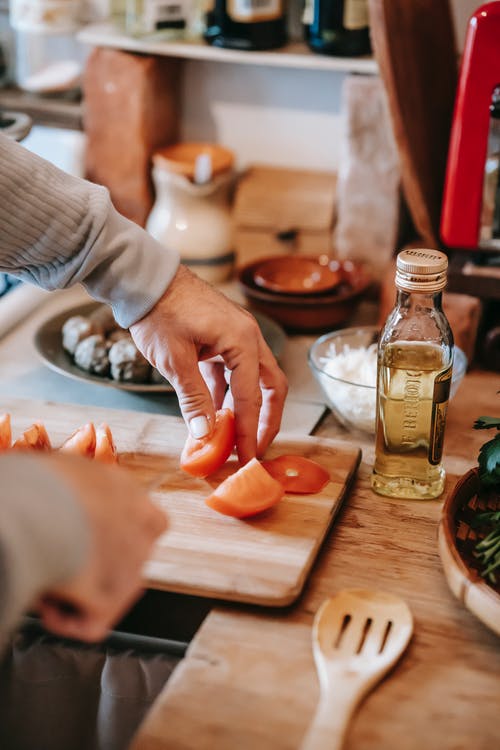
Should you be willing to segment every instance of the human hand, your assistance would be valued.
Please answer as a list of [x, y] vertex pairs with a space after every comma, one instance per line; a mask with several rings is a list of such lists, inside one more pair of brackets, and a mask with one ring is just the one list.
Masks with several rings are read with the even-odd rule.
[[112, 626], [128, 609], [142, 591], [142, 567], [148, 557], [155, 539], [166, 529], [167, 523], [164, 513], [152, 503], [143, 489], [137, 485], [127, 471], [117, 466], [96, 465], [80, 457], [50, 455], [46, 460], [52, 464], [53, 471], [72, 489], [87, 519], [90, 533], [90, 547], [85, 564], [77, 575], [43, 593], [35, 607], [47, 629], [61, 636], [86, 641], [101, 640]]
[[[232, 400], [236, 424], [236, 445], [240, 462], [245, 463], [256, 455], [262, 455], [279, 430], [287, 389], [286, 379], [264, 339], [256, 321], [250, 314], [181, 265], [167, 291], [147, 315], [130, 327], [130, 332], [139, 350], [175, 388], [183, 416], [193, 437], [200, 438], [210, 434], [215, 418], [215, 410]], [[225, 370], [229, 372], [230, 393], [226, 394]]]

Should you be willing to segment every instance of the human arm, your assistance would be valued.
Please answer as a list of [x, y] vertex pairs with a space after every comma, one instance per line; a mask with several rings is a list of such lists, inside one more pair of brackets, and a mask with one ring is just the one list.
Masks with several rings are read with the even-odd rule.
[[[177, 254], [163, 247], [139, 227], [118, 214], [111, 205], [107, 191], [103, 188], [67, 175], [0, 135], [0, 270], [8, 271], [49, 289], [65, 287], [81, 281], [93, 297], [110, 304], [119, 324], [130, 329], [137, 345], [145, 355], [175, 387], [184, 418], [194, 438], [210, 434], [214, 419], [214, 412], [225, 396], [224, 367], [216, 363], [206, 364], [207, 359], [220, 358], [231, 373], [230, 393], [235, 409], [238, 454], [243, 462], [264, 451], [278, 431], [287, 388], [285, 378], [268, 348], [253, 317], [178, 264]], [[203, 380], [197, 362], [202, 362]]]
[[141, 590], [141, 569], [157, 536], [165, 529], [166, 519], [125, 471], [117, 467], [96, 466], [86, 460], [68, 456], [19, 454], [10, 453], [0, 456], [0, 474], [3, 480], [0, 495], [0, 646], [27, 608], [36, 609], [49, 629], [63, 636], [89, 640], [102, 638], [111, 625], [121, 616]]
[[140, 227], [119, 214], [112, 205], [107, 189], [70, 175], [0, 134], [0, 271], [7, 272], [49, 290], [68, 287], [81, 282], [94, 298], [110, 305], [118, 323], [125, 328], [146, 314], [154, 305], [168, 286], [176, 272], [179, 261], [178, 253], [162, 246]]

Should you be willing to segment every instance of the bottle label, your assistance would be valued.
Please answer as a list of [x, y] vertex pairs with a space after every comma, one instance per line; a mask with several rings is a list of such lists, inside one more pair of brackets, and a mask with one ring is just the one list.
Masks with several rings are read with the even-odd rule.
[[152, 32], [167, 28], [174, 24], [185, 22], [189, 14], [189, 7], [186, 0], [144, 0], [143, 19], [143, 27], [146, 32]]
[[281, 0], [227, 0], [227, 10], [228, 14], [233, 21], [244, 23], [252, 23], [256, 22], [276, 20], [282, 17], [283, 11]]
[[343, 24], [346, 29], [355, 30], [365, 28], [369, 25], [368, 6], [368, 0], [345, 0], [343, 18]]
[[432, 465], [436, 465], [440, 463], [442, 456], [445, 426], [452, 372], [452, 367], [450, 366], [436, 377], [434, 382], [433, 399], [428, 459]]

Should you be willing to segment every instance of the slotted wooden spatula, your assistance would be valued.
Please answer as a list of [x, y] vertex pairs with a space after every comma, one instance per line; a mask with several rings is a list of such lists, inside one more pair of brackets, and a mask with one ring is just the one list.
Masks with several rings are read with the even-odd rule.
[[302, 750], [338, 750], [342, 746], [349, 720], [358, 704], [366, 694], [396, 662], [408, 644], [413, 630], [413, 620], [410, 610], [403, 600], [388, 593], [359, 589], [343, 590], [324, 602], [316, 614], [313, 626], [313, 651], [321, 689], [320, 701], [315, 716], [302, 745]]

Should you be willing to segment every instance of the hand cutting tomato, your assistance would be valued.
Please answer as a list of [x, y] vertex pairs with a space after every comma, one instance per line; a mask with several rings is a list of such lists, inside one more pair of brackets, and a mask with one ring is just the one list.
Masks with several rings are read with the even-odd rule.
[[233, 474], [229, 475], [212, 493], [205, 501], [208, 506], [220, 513], [238, 518], [245, 518], [267, 510], [280, 501], [284, 495], [284, 490], [281, 484], [270, 476], [257, 459], [253, 458]]
[[212, 474], [225, 463], [232, 451], [235, 444], [235, 421], [233, 412], [226, 407], [217, 411], [214, 428], [211, 435], [200, 439], [196, 439], [189, 435], [182, 451], [180, 461], [180, 467], [186, 472], [197, 477], [206, 477]]
[[294, 494], [313, 494], [319, 492], [330, 480], [330, 475], [323, 467], [314, 461], [298, 455], [283, 455], [274, 459], [262, 461], [262, 465], [270, 475], [280, 482], [286, 492]]

